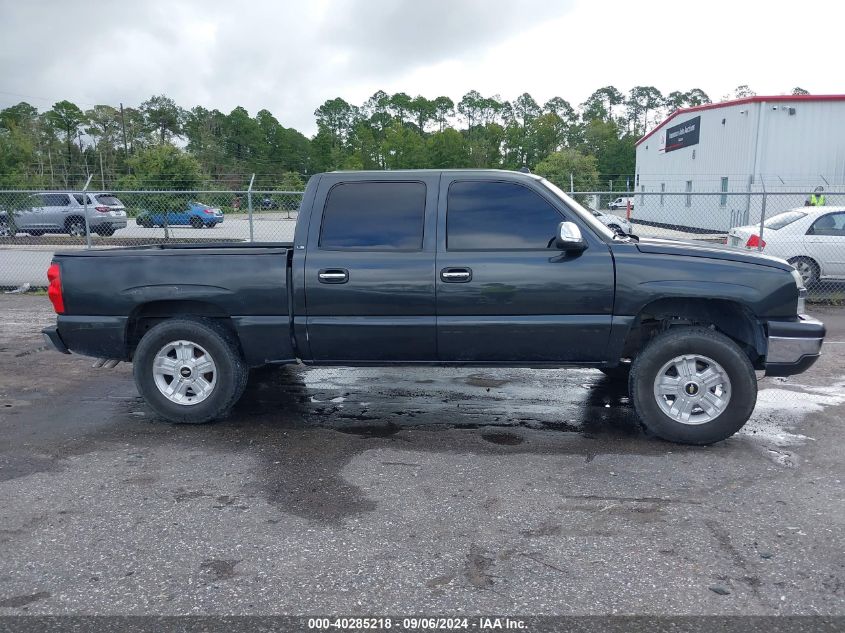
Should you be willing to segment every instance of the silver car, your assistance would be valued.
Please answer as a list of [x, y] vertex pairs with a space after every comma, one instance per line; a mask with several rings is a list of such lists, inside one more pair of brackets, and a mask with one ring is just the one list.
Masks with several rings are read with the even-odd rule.
[[[72, 236], [85, 236], [85, 201], [82, 193], [54, 192], [44, 192], [30, 195], [22, 207], [0, 217], [0, 234], [11, 236], [18, 232], [28, 233], [34, 237], [47, 233], [66, 233]], [[87, 193], [88, 224], [92, 232], [102, 236], [110, 236], [118, 229], [127, 227], [126, 211], [124, 206], [112, 193]]]
[[620, 231], [628, 235], [632, 234], [633, 230], [631, 223], [626, 218], [611, 214], [604, 213], [593, 209], [588, 210], [600, 221], [611, 229]]

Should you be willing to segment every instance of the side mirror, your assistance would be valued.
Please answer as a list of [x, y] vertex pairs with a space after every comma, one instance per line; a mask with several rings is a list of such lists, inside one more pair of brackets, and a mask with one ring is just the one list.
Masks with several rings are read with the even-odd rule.
[[572, 222], [561, 222], [558, 227], [558, 231], [555, 240], [555, 246], [557, 249], [569, 252], [572, 251], [582, 251], [586, 249], [587, 245], [578, 226]]

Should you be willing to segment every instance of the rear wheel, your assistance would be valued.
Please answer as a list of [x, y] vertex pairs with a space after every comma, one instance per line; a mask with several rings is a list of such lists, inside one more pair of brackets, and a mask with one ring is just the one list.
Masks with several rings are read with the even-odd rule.
[[14, 226], [6, 220], [0, 218], [0, 238], [11, 238], [16, 236], [16, 230]]
[[190, 222], [190, 224], [193, 228], [198, 229], [202, 229], [204, 225], [204, 224], [201, 218], [197, 217], [191, 217]]
[[65, 226], [66, 232], [70, 235], [76, 237], [85, 236], [86, 232], [84, 218], [74, 217], [66, 219]]
[[194, 424], [206, 423], [225, 416], [244, 391], [248, 377], [248, 368], [241, 355], [235, 337], [225, 327], [209, 319], [175, 319], [160, 323], [148, 331], [140, 341], [133, 359], [133, 372], [137, 388], [145, 400], [156, 413], [170, 422]]
[[808, 257], [797, 257], [787, 260], [799, 273], [805, 286], [808, 286], [817, 282], [820, 277], [820, 271], [819, 266], [816, 261]]
[[679, 327], [667, 331], [654, 338], [633, 362], [629, 385], [635, 409], [645, 427], [659, 437], [674, 442], [702, 445], [721, 441], [736, 433], [750, 417], [756, 403], [757, 387], [755, 372], [748, 357], [736, 343], [724, 335], [705, 327]]

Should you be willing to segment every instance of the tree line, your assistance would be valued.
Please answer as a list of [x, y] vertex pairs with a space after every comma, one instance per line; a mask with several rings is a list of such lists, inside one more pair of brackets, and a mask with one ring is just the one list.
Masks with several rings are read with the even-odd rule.
[[[253, 116], [240, 105], [228, 113], [196, 106], [187, 110], [165, 95], [154, 96], [135, 107], [97, 105], [87, 111], [67, 100], [60, 101], [44, 112], [25, 102], [0, 110], [0, 188], [78, 188], [92, 175], [92, 187], [100, 189], [193, 189], [204, 186], [237, 189], [245, 187], [254, 172], [259, 188], [301, 189], [308, 174], [337, 169], [478, 168], [532, 169], [569, 188], [571, 173], [577, 190], [596, 189], [616, 180], [615, 188], [623, 190], [635, 166], [635, 141], [674, 109], [711, 103], [704, 90], [673, 91], [665, 95], [652, 86], [636, 86], [625, 93], [610, 85], [594, 91], [586, 101], [576, 106], [558, 96], [540, 104], [527, 92], [510, 101], [469, 90], [457, 103], [447, 96], [428, 97], [378, 91], [362, 104], [351, 104], [340, 97], [328, 100], [315, 110], [317, 133], [311, 138], [283, 125], [265, 108]], [[754, 95], [745, 84], [723, 99]], [[792, 94], [808, 94], [795, 87]]]

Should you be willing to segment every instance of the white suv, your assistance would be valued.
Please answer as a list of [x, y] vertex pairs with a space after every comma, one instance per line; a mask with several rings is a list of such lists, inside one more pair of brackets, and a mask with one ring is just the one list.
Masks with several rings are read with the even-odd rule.
[[[85, 206], [82, 193], [56, 192], [42, 192], [30, 195], [23, 209], [13, 210], [10, 218], [8, 214], [0, 214], [0, 235], [13, 236], [17, 231], [37, 236], [47, 233], [66, 233], [72, 236], [85, 236]], [[88, 226], [92, 232], [102, 236], [111, 236], [116, 230], [127, 227], [126, 211], [124, 206], [112, 193], [87, 193]]]

